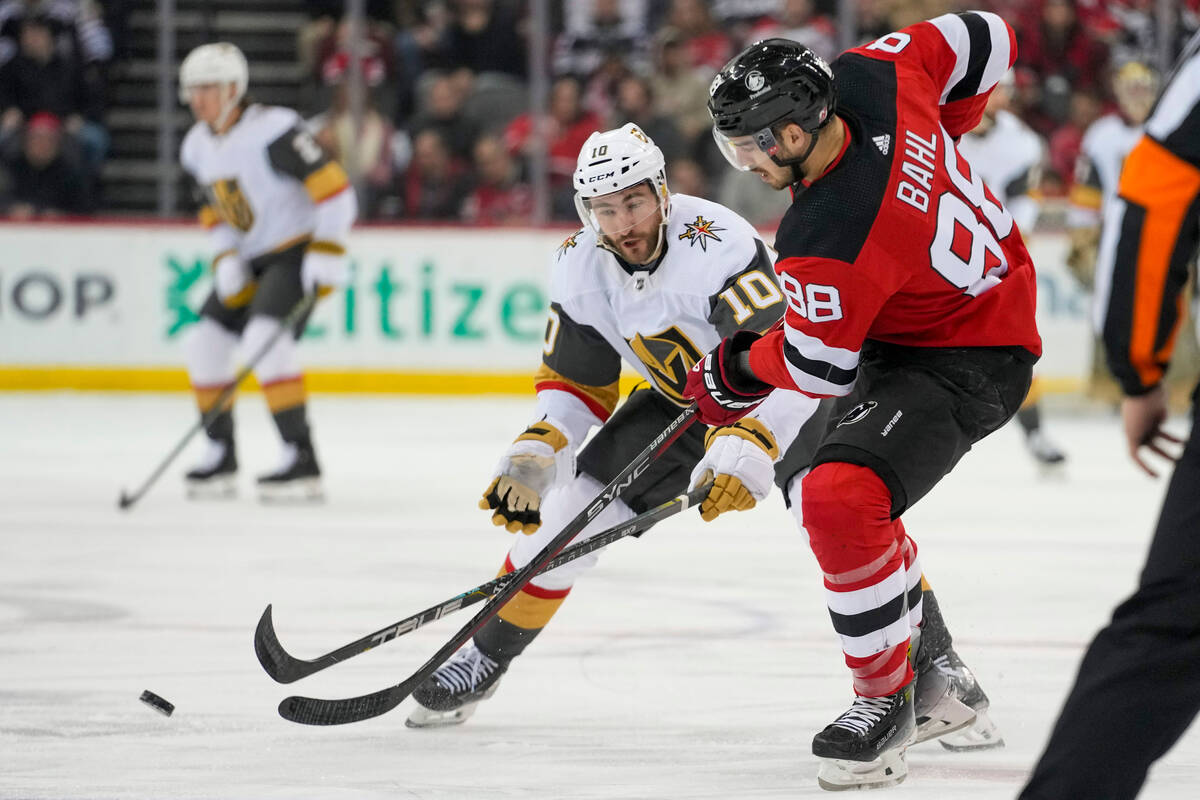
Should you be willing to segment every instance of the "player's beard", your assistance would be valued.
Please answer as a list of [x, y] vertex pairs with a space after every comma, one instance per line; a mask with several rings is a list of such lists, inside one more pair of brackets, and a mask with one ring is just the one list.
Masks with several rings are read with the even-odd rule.
[[754, 168], [752, 171], [756, 173], [763, 181], [773, 189], [779, 191], [785, 189], [792, 184], [792, 170], [788, 169], [784, 170], [782, 174], [776, 174], [760, 168]]
[[615, 240], [622, 257], [626, 261], [632, 264], [639, 265], [644, 264], [650, 260], [655, 249], [659, 235], [657, 230], [650, 234], [636, 235], [627, 234]]

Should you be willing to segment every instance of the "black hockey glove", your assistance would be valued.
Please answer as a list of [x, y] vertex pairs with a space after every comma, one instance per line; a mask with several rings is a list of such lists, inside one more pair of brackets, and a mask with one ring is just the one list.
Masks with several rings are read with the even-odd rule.
[[738, 363], [742, 354], [747, 353], [754, 342], [761, 338], [761, 334], [746, 330], [741, 330], [723, 340], [716, 348], [701, 359], [688, 374], [684, 396], [695, 401], [699, 418], [705, 424], [717, 426], [730, 425], [752, 411], [773, 391], [774, 387], [757, 379]]

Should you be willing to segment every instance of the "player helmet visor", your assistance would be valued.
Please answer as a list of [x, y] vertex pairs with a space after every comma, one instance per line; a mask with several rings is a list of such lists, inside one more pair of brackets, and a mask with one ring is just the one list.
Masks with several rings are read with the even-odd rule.
[[730, 137], [715, 128], [711, 133], [721, 153], [732, 166], [741, 171], [747, 171], [760, 167], [764, 167], [773, 162], [779, 164], [773, 157], [777, 156], [780, 147], [771, 128], [764, 128], [751, 135]]
[[834, 115], [836, 108], [836, 92], [832, 71], [827, 63], [806, 46], [790, 40], [777, 38], [754, 42], [723, 67], [711, 83], [708, 108], [713, 121], [714, 138], [726, 159], [737, 169], [748, 170], [768, 159], [780, 164], [774, 130], [781, 123], [793, 122], [810, 135], [823, 128]]
[[[595, 231], [601, 245], [626, 258], [619, 245], [621, 238], [639, 230], [653, 214], [660, 214], [655, 244], [647, 257], [650, 261], [661, 252], [663, 230], [669, 218], [670, 200], [666, 182], [664, 155], [649, 137], [634, 124], [629, 123], [618, 129], [594, 133], [585, 142], [580, 152], [574, 177], [576, 210], [583, 225]], [[648, 186], [648, 192], [625, 191], [644, 184]]]

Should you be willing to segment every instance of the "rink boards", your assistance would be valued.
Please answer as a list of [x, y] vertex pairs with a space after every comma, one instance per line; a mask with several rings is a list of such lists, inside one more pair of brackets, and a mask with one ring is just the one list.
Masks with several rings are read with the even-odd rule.
[[[571, 230], [458, 228], [448, 227], [368, 227], [356, 230], [351, 241], [352, 279], [348, 288], [321, 302], [305, 334], [303, 353], [313, 391], [472, 394], [530, 392], [544, 331], [549, 269], [554, 253]], [[183, 390], [187, 386], [180, 341], [211, 287], [205, 234], [196, 226], [171, 224], [41, 224], [2, 226], [6, 257], [0, 265], [0, 389]], [[1039, 370], [1046, 391], [1073, 391], [1080, 386], [1090, 359], [1089, 299], [1063, 266], [1066, 236], [1050, 234], [1033, 237], [1029, 246], [1038, 269], [1039, 323], [1046, 349]]]

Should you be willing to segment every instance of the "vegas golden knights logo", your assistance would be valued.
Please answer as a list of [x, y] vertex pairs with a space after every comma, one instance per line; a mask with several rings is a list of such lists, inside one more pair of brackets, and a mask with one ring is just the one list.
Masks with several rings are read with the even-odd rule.
[[240, 188], [236, 179], [229, 179], [215, 181], [209, 188], [213, 206], [223, 221], [242, 233], [250, 230], [254, 222], [254, 214], [246, 197]]
[[681, 405], [688, 404], [683, 395], [689, 370], [704, 355], [678, 327], [671, 327], [659, 333], [648, 336], [637, 335], [627, 341], [638, 358], [647, 366], [654, 381], [668, 398]]

